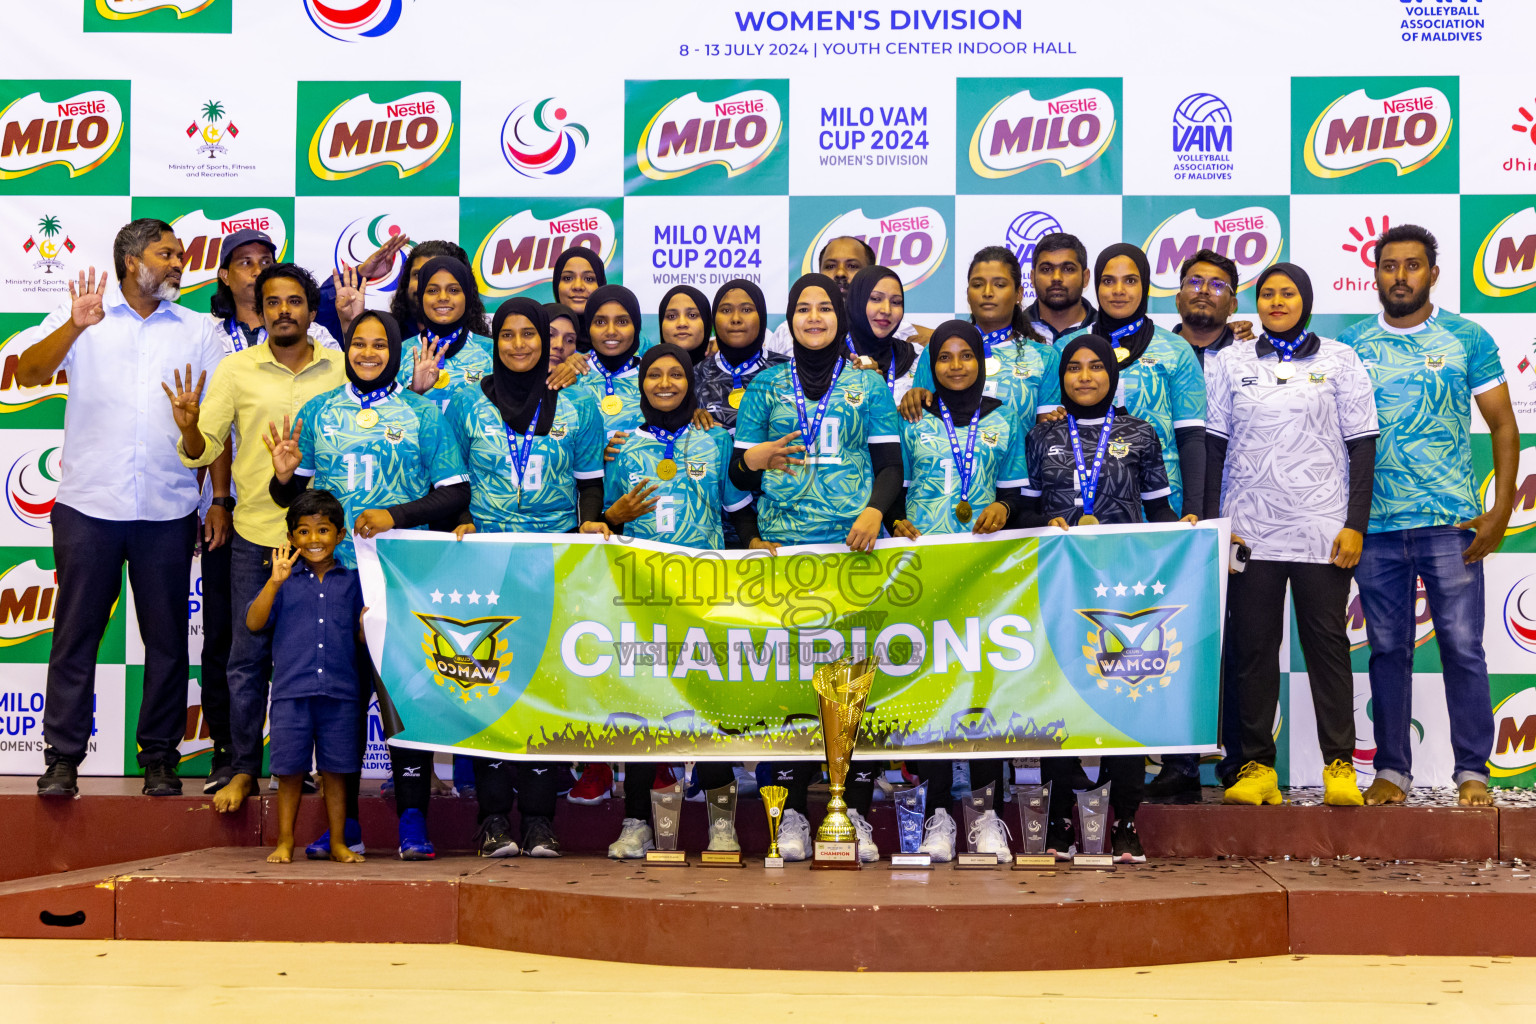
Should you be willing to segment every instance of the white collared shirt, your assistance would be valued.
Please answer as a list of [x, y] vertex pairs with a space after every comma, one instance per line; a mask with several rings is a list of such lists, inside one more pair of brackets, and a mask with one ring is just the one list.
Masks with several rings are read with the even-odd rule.
[[[104, 320], [80, 333], [60, 367], [67, 377], [69, 392], [65, 410], [65, 439], [57, 501], [91, 517], [117, 521], [166, 521], [182, 517], [198, 508], [199, 492], [196, 471], [184, 466], [175, 449], [180, 435], [161, 383], [174, 385], [173, 370], [184, 372], [190, 363], [193, 384], [202, 372], [211, 377], [224, 352], [210, 317], [165, 300], [146, 318], [141, 318], [127, 303], [117, 282], [112, 282], [103, 295]], [[67, 302], [42, 322], [39, 338], [45, 338], [71, 318]]]

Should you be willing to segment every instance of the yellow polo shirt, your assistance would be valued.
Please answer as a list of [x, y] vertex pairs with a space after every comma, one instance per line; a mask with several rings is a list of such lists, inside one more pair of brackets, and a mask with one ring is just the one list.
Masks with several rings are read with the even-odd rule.
[[236, 446], [231, 475], [238, 496], [233, 521], [235, 532], [247, 542], [273, 548], [286, 541], [285, 511], [272, 502], [268, 487], [273, 474], [270, 454], [263, 440], [272, 421], [281, 429], [286, 415], [291, 423], [307, 400], [347, 383], [343, 353], [311, 343], [312, 360], [295, 373], [276, 360], [267, 344], [258, 344], [227, 356], [217, 365], [200, 408], [199, 427], [204, 435], [206, 448], [200, 458], [190, 459], [179, 437], [176, 448], [184, 465], [195, 468], [211, 464], [224, 450], [224, 438], [232, 436]]

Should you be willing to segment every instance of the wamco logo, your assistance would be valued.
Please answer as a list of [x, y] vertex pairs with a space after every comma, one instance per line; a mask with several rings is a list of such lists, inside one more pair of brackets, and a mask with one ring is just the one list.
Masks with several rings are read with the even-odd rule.
[[1212, 218], [1202, 218], [1193, 207], [1171, 216], [1155, 227], [1142, 246], [1152, 265], [1150, 295], [1164, 297], [1176, 294], [1180, 288], [1179, 267], [1201, 249], [1210, 249], [1233, 260], [1238, 269], [1238, 289], [1248, 288], [1263, 270], [1278, 259], [1283, 242], [1280, 219], [1273, 211], [1261, 206], [1249, 206]]
[[579, 208], [552, 218], [539, 218], [526, 209], [504, 219], [480, 242], [472, 264], [482, 294], [498, 297], [509, 296], [535, 286], [548, 286], [554, 262], [566, 248], [581, 246], [595, 251], [607, 264], [617, 251], [617, 232], [611, 216], [605, 211], [597, 208]]
[[315, 131], [309, 149], [309, 167], [317, 177], [330, 181], [344, 180], [378, 167], [394, 167], [402, 178], [416, 174], [436, 161], [447, 150], [454, 131], [453, 112], [447, 98], [436, 92], [417, 92], [382, 104], [366, 94], [351, 97], [330, 112]]
[[66, 167], [71, 177], [78, 177], [98, 167], [112, 155], [123, 137], [124, 115], [117, 97], [106, 91], [90, 90], [57, 102], [45, 102], [37, 92], [16, 100], [0, 112], [0, 180], [19, 178], [48, 166], [59, 165]]
[[714, 164], [725, 167], [730, 178], [747, 172], [767, 158], [782, 137], [784, 122], [778, 99], [766, 90], [750, 89], [713, 102], [703, 102], [695, 91], [666, 103], [653, 117], [641, 133], [636, 155], [640, 172], [655, 180], [670, 180]]
[[1473, 263], [1473, 277], [1479, 292], [1492, 297], [1508, 297], [1520, 294], [1536, 287], [1536, 208], [1527, 207], [1503, 218], [1482, 241]]
[[1011, 176], [1038, 165], [1055, 164], [1064, 176], [1076, 173], [1096, 162], [1109, 147], [1116, 129], [1116, 116], [1110, 96], [1096, 88], [1081, 88], [1049, 100], [1036, 100], [1028, 90], [1011, 95], [993, 106], [980, 120], [973, 134], [969, 148], [971, 169], [979, 176], [996, 179]]
[[849, 211], [833, 219], [812, 238], [802, 260], [801, 274], [814, 272], [816, 255], [830, 239], [845, 236], [863, 239], [876, 254], [878, 264], [896, 271], [906, 289], [912, 289], [926, 281], [943, 262], [948, 247], [947, 226], [941, 214], [931, 207], [911, 207], [880, 218], [867, 217], [861, 209]]
[[1362, 88], [1336, 99], [1324, 108], [1309, 130], [1304, 146], [1304, 160], [1309, 172], [1320, 178], [1339, 178], [1378, 163], [1394, 165], [1399, 176], [1421, 169], [1436, 157], [1449, 139], [1453, 122], [1449, 98], [1437, 88], [1419, 86], [1383, 99], [1373, 99]]

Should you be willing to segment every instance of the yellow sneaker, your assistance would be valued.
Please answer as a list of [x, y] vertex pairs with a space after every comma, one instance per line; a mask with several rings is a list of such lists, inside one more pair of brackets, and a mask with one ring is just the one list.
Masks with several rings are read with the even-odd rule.
[[1341, 759], [1337, 759], [1324, 768], [1324, 804], [1331, 806], [1364, 806], [1364, 799], [1357, 782], [1356, 773], [1353, 765]]
[[1223, 793], [1223, 804], [1263, 805], [1282, 804], [1283, 798], [1278, 787], [1278, 776], [1273, 768], [1251, 761], [1240, 768], [1237, 781]]

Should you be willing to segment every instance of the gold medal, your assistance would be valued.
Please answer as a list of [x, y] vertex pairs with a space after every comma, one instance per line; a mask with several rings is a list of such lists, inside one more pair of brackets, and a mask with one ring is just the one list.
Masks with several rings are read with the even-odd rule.
[[745, 388], [735, 388], [729, 393], [728, 402], [732, 408], [739, 409], [745, 394]]
[[1287, 361], [1283, 361], [1278, 364], [1275, 372], [1276, 378], [1281, 381], [1288, 381], [1294, 375], [1295, 371], [1293, 365]]
[[660, 479], [664, 481], [670, 481], [675, 477], [677, 470], [677, 466], [674, 460], [667, 458], [660, 461], [657, 466], [657, 474]]
[[986, 358], [984, 364], [986, 372], [989, 377], [997, 374], [1001, 368], [1001, 362], [998, 357], [995, 356]]
[[1080, 517], [1077, 525], [1099, 525], [1100, 521], [1097, 517], [1091, 514], [1085, 514]]
[[601, 410], [604, 415], [611, 416], [617, 415], [622, 412], [623, 406], [622, 399], [616, 395], [607, 395], [601, 400], [600, 405]]
[[433, 389], [442, 389], [448, 387], [451, 379], [450, 372], [445, 368], [440, 369], [437, 378], [433, 385]]
[[969, 523], [972, 517], [972, 509], [968, 501], [962, 500], [956, 507], [955, 513], [958, 521], [962, 524]]
[[377, 423], [379, 419], [378, 413], [372, 408], [365, 408], [360, 410], [356, 417], [357, 423], [361, 428], [366, 429], [374, 427]]
[[1115, 346], [1112, 350], [1112, 354], [1117, 363], [1123, 363], [1130, 358], [1129, 350], [1119, 346]]

